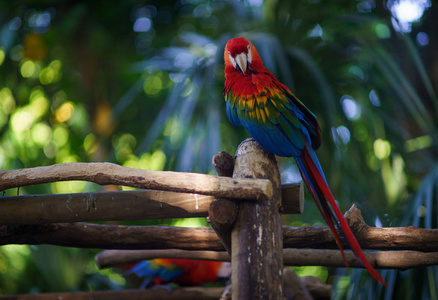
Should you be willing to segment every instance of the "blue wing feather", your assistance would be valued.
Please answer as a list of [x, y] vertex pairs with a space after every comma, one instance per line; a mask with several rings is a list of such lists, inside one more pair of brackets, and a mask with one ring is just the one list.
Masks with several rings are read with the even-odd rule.
[[236, 126], [240, 126], [241, 124], [241, 123], [237, 114], [236, 108], [232, 108], [230, 104], [227, 101], [226, 103], [227, 115], [231, 123]]

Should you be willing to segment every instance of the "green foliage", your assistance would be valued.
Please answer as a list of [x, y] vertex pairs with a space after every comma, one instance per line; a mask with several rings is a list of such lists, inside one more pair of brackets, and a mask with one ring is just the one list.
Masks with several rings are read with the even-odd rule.
[[[266, 66], [283, 82], [317, 115], [323, 131], [323, 145], [318, 153], [330, 185], [343, 211], [354, 202], [358, 203], [369, 225], [437, 227], [437, 119], [436, 75], [432, 68], [437, 61], [436, 42], [424, 47], [415, 42], [415, 34], [422, 30], [432, 37], [436, 12], [431, 10], [411, 34], [394, 31], [388, 9], [375, 1], [340, 1], [333, 3], [314, 1], [211, 1], [126, 1], [110, 4], [105, 1], [19, 1], [0, 4], [0, 169], [13, 169], [68, 162], [111, 161], [122, 165], [153, 170], [173, 170], [212, 173], [211, 157], [222, 149], [231, 153], [248, 134], [241, 128], [233, 128], [226, 118], [223, 94], [223, 48], [228, 38], [243, 35], [252, 41], [259, 51]], [[0, 293], [19, 293], [120, 288], [124, 280], [114, 271], [97, 272], [92, 261], [93, 251], [52, 247], [4, 246], [0, 248]], [[385, 290], [373, 282], [364, 271], [317, 269], [318, 274], [335, 285], [334, 298], [414, 298], [435, 299], [437, 267], [402, 272], [382, 271], [391, 287]], [[64, 182], [9, 190], [6, 194], [68, 193], [99, 190], [96, 185], [79, 182]], [[310, 199], [304, 214], [286, 218], [295, 225], [322, 224], [322, 219]], [[292, 159], [280, 159], [283, 182], [300, 181], [299, 174]], [[300, 272], [307, 274], [315, 269], [300, 268]], [[179, 220], [159, 221], [182, 225]]]

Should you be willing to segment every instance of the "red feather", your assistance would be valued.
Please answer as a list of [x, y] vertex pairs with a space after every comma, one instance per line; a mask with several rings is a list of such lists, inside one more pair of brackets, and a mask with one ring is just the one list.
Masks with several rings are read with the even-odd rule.
[[[303, 151], [302, 159], [306, 162], [311, 175], [315, 180], [319, 189], [332, 208], [350, 245], [355, 254], [364, 266], [370, 273], [372, 277], [379, 281], [382, 285], [387, 286], [387, 284], [378, 272], [370, 265], [361, 248], [350, 228], [344, 216], [339, 209], [336, 203], [333, 195], [325, 180], [321, 175], [317, 167], [309, 155], [307, 151]], [[348, 266], [338, 234], [334, 227], [330, 217], [327, 214], [327, 210], [323, 209], [325, 213], [323, 213], [314, 194], [313, 196], [319, 209], [326, 220], [335, 236], [336, 241], [345, 261], [346, 266]], [[308, 184], [306, 181], [306, 184], [311, 191]]]

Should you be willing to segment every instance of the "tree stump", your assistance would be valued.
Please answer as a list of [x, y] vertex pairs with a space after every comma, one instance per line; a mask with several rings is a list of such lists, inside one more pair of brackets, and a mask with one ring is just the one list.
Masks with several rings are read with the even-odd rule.
[[283, 263], [282, 250], [283, 244], [280, 208], [281, 204], [280, 175], [277, 167], [277, 163], [274, 155], [267, 152], [253, 139], [247, 139], [240, 144], [236, 152], [236, 160], [233, 174], [233, 178], [258, 178], [269, 179], [273, 186], [273, 199], [254, 201], [238, 201], [239, 209], [237, 218], [232, 229], [232, 299], [283, 299]]

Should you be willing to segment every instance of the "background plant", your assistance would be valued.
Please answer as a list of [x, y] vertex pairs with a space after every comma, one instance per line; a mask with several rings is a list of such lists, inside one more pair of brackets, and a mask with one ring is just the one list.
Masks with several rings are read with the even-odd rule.
[[[210, 157], [222, 149], [231, 153], [248, 134], [241, 128], [235, 128], [227, 121], [222, 93], [223, 83], [223, 48], [229, 38], [242, 35], [253, 41], [268, 68], [283, 82], [317, 115], [323, 131], [323, 145], [318, 153], [332, 189], [343, 211], [354, 202], [358, 204], [368, 224], [375, 226], [398, 226], [411, 225], [428, 228], [437, 227], [436, 203], [437, 161], [437, 105], [436, 90], [437, 74], [436, 7], [427, 1], [419, 1], [421, 22], [407, 21], [396, 11], [401, 1], [376, 2], [372, 1], [339, 1], [332, 3], [313, 1], [219, 1], [182, 0], [178, 1], [127, 1], [110, 4], [104, 1], [30, 1], [0, 2], [0, 163], [2, 170], [79, 161], [106, 161], [153, 170], [171, 170], [213, 173]], [[0, 248], [0, 293], [15, 293], [122, 288], [125, 280], [115, 271], [98, 272], [92, 259], [95, 251], [44, 246], [34, 247], [9, 245]], [[387, 299], [436, 298], [437, 267], [422, 268], [403, 272], [384, 271], [391, 288], [384, 290], [359, 271], [309, 267], [296, 269], [302, 274], [315, 274], [336, 286], [334, 297], [342, 298], [366, 297]], [[66, 193], [99, 190], [98, 186], [81, 182], [65, 182], [20, 188], [19, 194]], [[310, 198], [303, 215], [287, 217], [287, 222], [294, 225], [324, 224]], [[299, 181], [300, 177], [292, 159], [281, 159], [283, 182]], [[161, 224], [205, 225], [205, 220], [162, 220]], [[15, 195], [18, 190], [8, 190], [5, 195]]]

